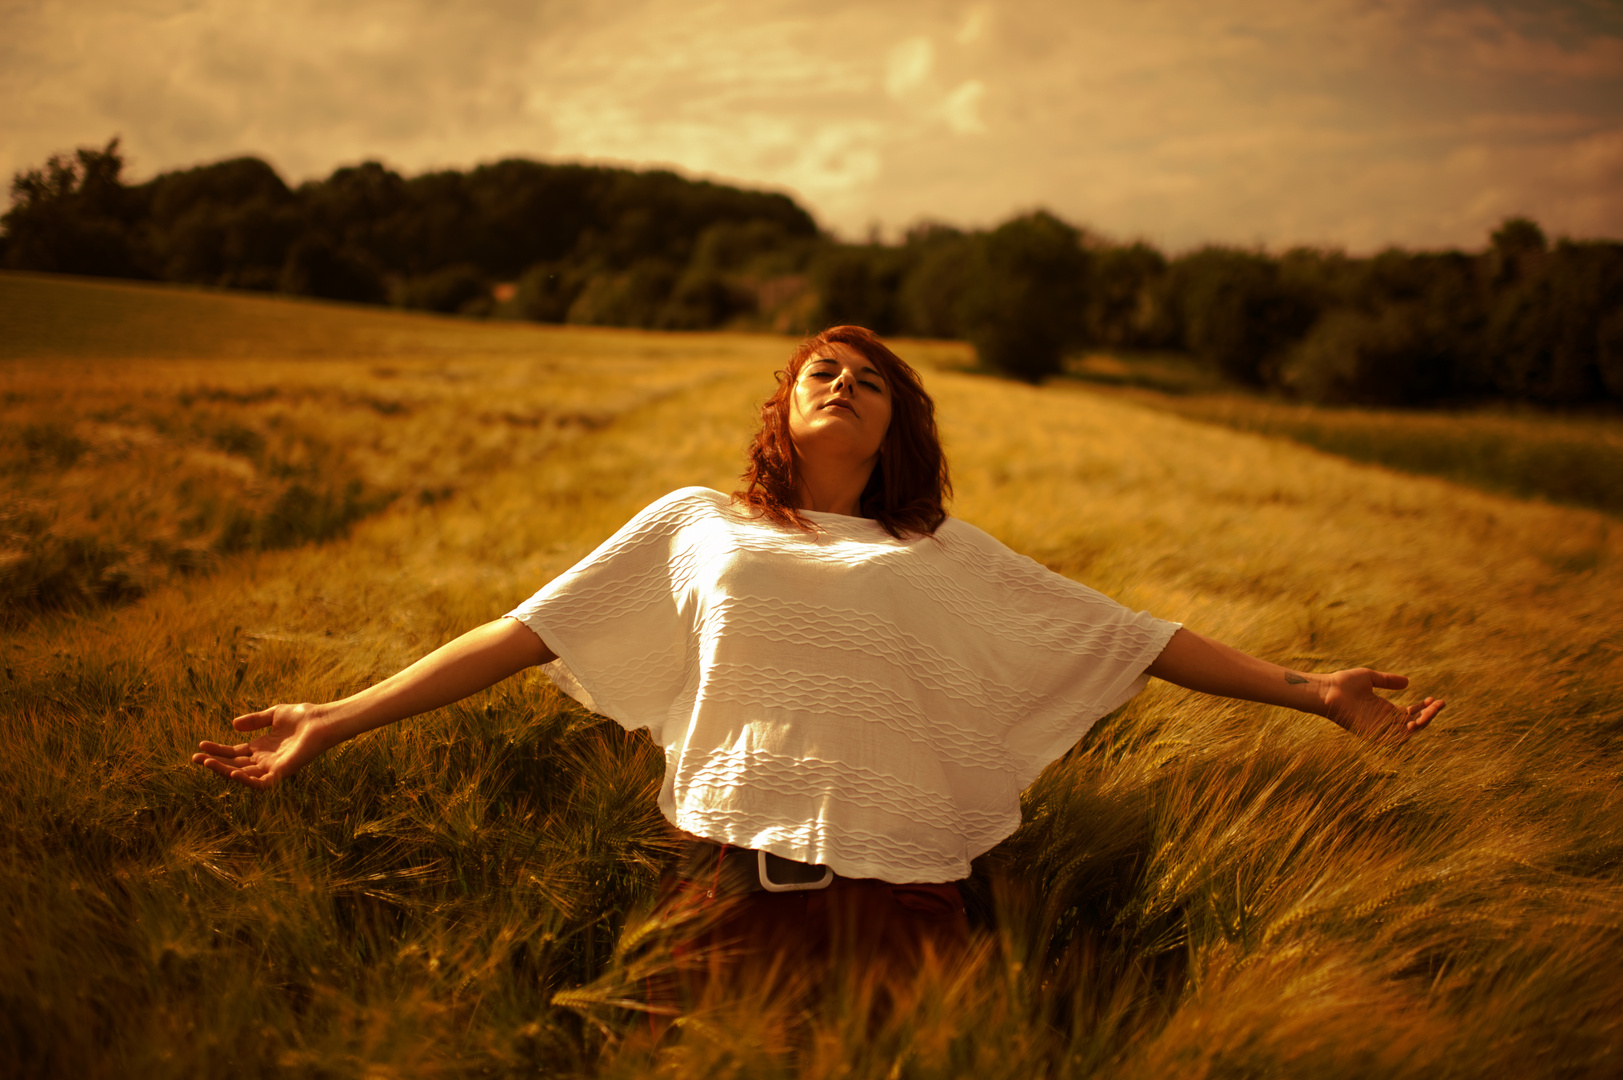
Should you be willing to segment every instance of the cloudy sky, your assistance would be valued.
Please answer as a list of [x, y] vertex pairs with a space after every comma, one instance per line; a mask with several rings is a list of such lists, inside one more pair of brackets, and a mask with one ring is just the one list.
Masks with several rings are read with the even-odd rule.
[[1282, 246], [1314, 242], [1365, 251], [1389, 244], [1481, 246], [1490, 227], [1509, 214], [1531, 214], [1555, 235], [1623, 237], [1623, 3], [1618, 0], [1071, 0], [868, 0], [573, 0], [348, 0], [0, 0], [0, 167], [8, 176], [61, 150], [121, 137], [134, 178], [233, 155], [259, 154], [294, 182], [372, 157], [408, 173], [514, 157], [673, 167], [687, 174], [788, 191], [844, 236], [894, 232], [924, 218], [977, 226], [1038, 205], [1115, 238], [1143, 237], [1175, 249], [1209, 241]]

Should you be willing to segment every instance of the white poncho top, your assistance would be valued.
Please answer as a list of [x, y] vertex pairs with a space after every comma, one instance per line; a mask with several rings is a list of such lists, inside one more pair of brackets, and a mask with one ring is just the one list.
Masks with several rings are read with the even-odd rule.
[[838, 874], [904, 883], [953, 881], [968, 875], [969, 861], [1012, 833], [1020, 823], [1019, 792], [1100, 718], [1132, 697], [1178, 625], [1133, 611], [1024, 557], [967, 523], [949, 517], [933, 536], [894, 539], [870, 519], [807, 511], [819, 533], [784, 529], [730, 505], [727, 495], [694, 486], [652, 503], [589, 556], [510, 613], [537, 633], [558, 658], [544, 669], [562, 690], [629, 729], [646, 727], [667, 756], [659, 807], [676, 827], [705, 838], [832, 867]]

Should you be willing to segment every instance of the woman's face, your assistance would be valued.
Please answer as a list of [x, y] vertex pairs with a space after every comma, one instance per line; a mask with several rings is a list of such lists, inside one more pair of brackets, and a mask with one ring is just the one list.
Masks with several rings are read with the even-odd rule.
[[801, 367], [791, 397], [789, 428], [794, 447], [802, 456], [823, 455], [850, 460], [854, 465], [868, 463], [877, 456], [891, 419], [891, 390], [878, 367], [855, 350], [838, 342], [823, 345]]

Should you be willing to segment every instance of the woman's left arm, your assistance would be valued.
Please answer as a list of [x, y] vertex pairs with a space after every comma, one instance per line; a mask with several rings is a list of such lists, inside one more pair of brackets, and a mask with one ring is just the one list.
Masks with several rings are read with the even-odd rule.
[[1407, 676], [1359, 668], [1321, 674], [1299, 672], [1258, 659], [1188, 629], [1179, 628], [1146, 673], [1201, 693], [1288, 707], [1327, 718], [1357, 735], [1371, 740], [1400, 743], [1425, 726], [1444, 708], [1444, 700], [1428, 697], [1416, 705], [1400, 706], [1374, 693], [1375, 689], [1398, 690], [1408, 686]]

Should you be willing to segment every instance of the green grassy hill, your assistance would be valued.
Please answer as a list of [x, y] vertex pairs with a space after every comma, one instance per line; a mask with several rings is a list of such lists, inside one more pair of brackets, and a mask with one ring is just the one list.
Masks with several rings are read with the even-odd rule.
[[1074, 358], [1068, 373], [1092, 390], [1184, 417], [1289, 440], [1344, 457], [1524, 498], [1536, 498], [1623, 515], [1623, 416], [1601, 405], [1585, 415], [1496, 405], [1428, 412], [1414, 409], [1323, 408], [1271, 399], [1224, 381], [1211, 368], [1188, 357], [1149, 354], [1124, 357], [1095, 354]]
[[[534, 674], [340, 748], [270, 794], [249, 793], [185, 762], [199, 737], [220, 738], [231, 715], [277, 701], [322, 700], [358, 687], [519, 602], [656, 496], [685, 483], [731, 489], [757, 405], [792, 345], [783, 338], [505, 326], [221, 294], [0, 274], [0, 474], [5, 485], [0, 652], [0, 1067], [18, 1076], [315, 1075], [1292, 1076], [1615, 1075], [1623, 1010], [1623, 807], [1617, 796], [1623, 747], [1623, 544], [1608, 517], [1391, 473], [1069, 387], [1034, 388], [960, 373], [960, 346], [898, 342], [935, 394], [959, 492], [953, 511], [1062, 573], [1271, 659], [1323, 669], [1365, 663], [1405, 672], [1452, 704], [1430, 731], [1400, 749], [1372, 749], [1311, 718], [1152, 686], [1027, 791], [1025, 825], [977, 870], [991, 923], [966, 967], [927, 973], [884, 1019], [873, 1021], [855, 989], [796, 1017], [763, 1000], [712, 1002], [656, 1047], [620, 1000], [661, 957], [615, 950], [644, 907], [670, 840], [653, 803], [661, 757], [646, 739], [583, 713]], [[330, 519], [292, 522], [293, 484], [333, 499]], [[95, 550], [111, 563], [87, 570], [62, 554]]]

